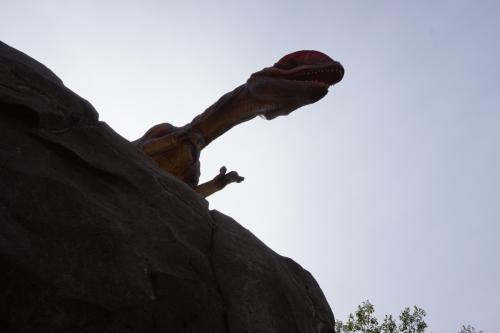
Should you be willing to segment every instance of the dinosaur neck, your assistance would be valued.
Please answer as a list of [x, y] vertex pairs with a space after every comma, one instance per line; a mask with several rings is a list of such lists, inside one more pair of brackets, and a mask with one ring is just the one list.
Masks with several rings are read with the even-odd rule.
[[258, 115], [257, 111], [263, 107], [260, 102], [250, 95], [245, 83], [232, 91], [223, 95], [220, 99], [191, 121], [190, 126], [199, 131], [203, 137], [205, 142], [205, 146], [218, 137], [236, 125], [251, 119]]

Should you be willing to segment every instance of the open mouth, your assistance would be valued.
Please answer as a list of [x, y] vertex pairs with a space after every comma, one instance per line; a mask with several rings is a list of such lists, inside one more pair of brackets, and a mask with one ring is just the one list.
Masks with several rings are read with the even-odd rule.
[[301, 66], [301, 68], [295, 69], [289, 73], [284, 73], [283, 79], [299, 81], [315, 82], [319, 82], [329, 86], [333, 85], [339, 82], [342, 78], [344, 74], [344, 70], [340, 64], [333, 64], [329, 66]]

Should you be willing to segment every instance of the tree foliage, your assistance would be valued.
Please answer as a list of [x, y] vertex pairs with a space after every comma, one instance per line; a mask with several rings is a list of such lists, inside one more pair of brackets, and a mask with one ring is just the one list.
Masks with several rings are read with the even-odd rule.
[[375, 316], [375, 311], [374, 307], [368, 300], [359, 305], [355, 314], [350, 314], [346, 322], [336, 321], [335, 329], [337, 333], [394, 333], [423, 333], [428, 325], [423, 321], [426, 314], [424, 310], [415, 306], [412, 311], [408, 307], [403, 310], [399, 316], [399, 321], [395, 320], [392, 315], [386, 315], [383, 321], [379, 323], [379, 321]]
[[460, 333], [482, 333], [483, 331], [481, 330], [477, 331], [473, 326], [469, 325], [465, 326], [464, 324], [459, 332]]
[[[375, 316], [375, 310], [373, 305], [367, 300], [361, 304], [355, 312], [350, 314], [346, 322], [337, 320], [335, 324], [335, 332], [338, 333], [424, 333], [428, 325], [425, 321], [426, 312], [421, 308], [415, 306], [411, 309], [408, 307], [404, 308], [397, 319], [390, 315], [385, 315], [383, 321], [379, 321]], [[457, 333], [482, 333], [482, 331], [477, 331], [472, 325], [465, 326]]]

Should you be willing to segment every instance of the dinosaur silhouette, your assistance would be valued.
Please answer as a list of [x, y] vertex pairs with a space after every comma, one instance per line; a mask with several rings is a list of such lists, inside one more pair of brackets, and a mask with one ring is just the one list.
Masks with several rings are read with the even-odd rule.
[[185, 126], [177, 127], [167, 123], [157, 125], [148, 130], [141, 138], [132, 143], [156, 161], [159, 167], [169, 172], [186, 183], [199, 193], [206, 197], [234, 182], [240, 183], [244, 178], [234, 171], [228, 173], [225, 167], [221, 168], [219, 174], [206, 183], [199, 184], [200, 170], [199, 158], [201, 150], [218, 137], [236, 125], [249, 120], [259, 115], [269, 120], [279, 116], [286, 115], [303, 106], [317, 102], [327, 94], [329, 86], [336, 84], [343, 78], [344, 72], [342, 65], [321, 52], [309, 50], [303, 50], [286, 55], [271, 67], [265, 68], [251, 75], [247, 82], [221, 97], [220, 99]]

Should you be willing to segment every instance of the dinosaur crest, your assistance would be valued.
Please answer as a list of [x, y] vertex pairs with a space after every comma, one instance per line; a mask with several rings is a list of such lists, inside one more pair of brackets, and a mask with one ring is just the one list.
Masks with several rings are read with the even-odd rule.
[[278, 62], [274, 64], [274, 67], [282, 69], [290, 69], [298, 66], [305, 65], [321, 65], [327, 63], [333, 62], [334, 60], [325, 54], [321, 52], [312, 50], [300, 50], [302, 51], [297, 51], [284, 56]]

